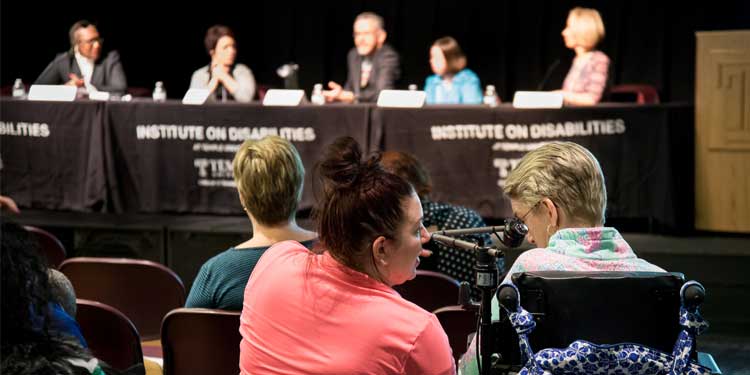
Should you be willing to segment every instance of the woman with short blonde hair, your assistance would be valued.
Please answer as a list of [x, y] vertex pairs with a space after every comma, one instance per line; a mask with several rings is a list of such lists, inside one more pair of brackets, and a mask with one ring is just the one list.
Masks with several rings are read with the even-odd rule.
[[[531, 271], [634, 271], [665, 272], [661, 268], [637, 257], [634, 251], [615, 228], [603, 226], [607, 198], [604, 175], [597, 159], [589, 150], [573, 142], [550, 142], [526, 154], [508, 176], [503, 190], [510, 199], [514, 215], [528, 226], [527, 240], [537, 248], [521, 253], [505, 276], [504, 282], [511, 282], [511, 276], [515, 273]], [[477, 374], [475, 343], [472, 343], [460, 363], [463, 374]], [[498, 318], [499, 305], [497, 299], [493, 299], [493, 320]]]
[[607, 83], [610, 61], [606, 54], [594, 49], [605, 36], [605, 29], [599, 12], [595, 9], [576, 7], [569, 12], [565, 29], [561, 33], [567, 48], [575, 51], [576, 56], [563, 84], [562, 93], [566, 104], [575, 105], [593, 105], [598, 103], [601, 99]]
[[295, 215], [302, 192], [305, 171], [297, 150], [290, 142], [277, 136], [268, 136], [260, 140], [247, 140], [240, 146], [233, 161], [233, 173], [241, 204], [252, 224], [252, 238], [217, 255], [207, 261], [201, 268], [194, 282], [186, 302], [186, 307], [196, 307], [222, 309], [238, 311], [242, 309], [245, 289], [248, 279], [259, 259], [272, 244], [288, 240], [298, 241], [310, 250], [316, 245], [317, 234], [299, 227], [296, 222]]

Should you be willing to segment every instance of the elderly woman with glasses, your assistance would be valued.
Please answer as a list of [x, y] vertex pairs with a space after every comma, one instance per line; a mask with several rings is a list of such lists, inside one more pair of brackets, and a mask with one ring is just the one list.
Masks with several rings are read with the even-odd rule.
[[[603, 226], [607, 197], [604, 177], [597, 159], [586, 148], [571, 142], [551, 142], [525, 155], [506, 180], [504, 191], [510, 199], [514, 214], [528, 226], [527, 241], [537, 247], [525, 252], [518, 257], [505, 277], [505, 282], [509, 282], [512, 274], [527, 271], [634, 271], [664, 272], [663, 269], [637, 257], [634, 251], [615, 228]], [[477, 374], [475, 348], [473, 342], [462, 360], [463, 374]], [[497, 319], [499, 310], [497, 299], [492, 300], [493, 319]]]

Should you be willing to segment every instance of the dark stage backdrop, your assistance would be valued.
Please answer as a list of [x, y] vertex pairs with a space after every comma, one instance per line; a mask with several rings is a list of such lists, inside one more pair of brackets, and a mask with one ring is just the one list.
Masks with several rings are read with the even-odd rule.
[[416, 83], [422, 86], [429, 72], [428, 49], [434, 39], [447, 35], [456, 37], [469, 57], [469, 67], [477, 72], [483, 84], [495, 84], [503, 100], [510, 100], [513, 91], [535, 89], [548, 69], [557, 59], [561, 61], [545, 85], [546, 89], [560, 87], [573, 53], [565, 49], [560, 35], [569, 9], [578, 5], [597, 8], [602, 14], [608, 34], [600, 48], [613, 59], [611, 84], [648, 82], [659, 89], [663, 101], [693, 101], [695, 58], [694, 31], [750, 28], [750, 2], [744, 0], [730, 1], [670, 2], [644, 0], [578, 1], [521, 0], [517, 1], [446, 0], [434, 1], [383, 0], [329, 1], [188, 2], [130, 1], [107, 2], [73, 1], [41, 2], [16, 0], [2, 2], [0, 10], [0, 80], [3, 86], [10, 85], [16, 77], [30, 84], [56, 54], [68, 48], [67, 31], [72, 23], [83, 18], [96, 22], [105, 41], [104, 52], [114, 48], [120, 51], [130, 86], [153, 88], [155, 80], [164, 81], [170, 98], [180, 98], [188, 88], [191, 72], [209, 62], [202, 41], [206, 29], [212, 24], [222, 23], [234, 28], [238, 42], [238, 61], [250, 65], [259, 83], [279, 87], [283, 84], [275, 74], [276, 67], [292, 60], [300, 65], [300, 85], [309, 93], [314, 83], [335, 80], [342, 83], [346, 75], [345, 55], [352, 46], [352, 22], [357, 13], [367, 10], [375, 11], [385, 18], [389, 42], [401, 53], [403, 76], [400, 86]]

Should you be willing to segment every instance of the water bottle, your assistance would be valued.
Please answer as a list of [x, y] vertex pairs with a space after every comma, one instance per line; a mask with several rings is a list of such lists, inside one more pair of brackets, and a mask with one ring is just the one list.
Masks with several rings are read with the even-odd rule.
[[14, 98], [21, 99], [25, 97], [26, 95], [25, 86], [20, 78], [17, 78], [14, 83], [12, 89], [12, 95]]
[[498, 104], [498, 99], [496, 93], [495, 86], [493, 85], [487, 85], [486, 88], [483, 99], [483, 104], [487, 105], [491, 107], [496, 107]]
[[152, 95], [153, 101], [158, 102], [162, 102], [166, 101], [166, 91], [165, 89], [162, 81], [157, 81], [154, 89]]
[[411, 91], [416, 91], [418, 90], [418, 86], [415, 84], [412, 84], [408, 85], [408, 90]]
[[312, 104], [317, 105], [321, 105], [325, 104], [325, 98], [323, 95], [323, 85], [319, 83], [314, 85], [313, 91], [311, 95], [311, 100]]

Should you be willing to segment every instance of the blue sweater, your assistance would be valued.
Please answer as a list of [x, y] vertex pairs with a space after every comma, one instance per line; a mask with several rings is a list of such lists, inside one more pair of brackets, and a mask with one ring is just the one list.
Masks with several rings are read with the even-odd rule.
[[426, 100], [426, 104], [481, 104], [482, 100], [482, 93], [480, 81], [477, 75], [471, 69], [465, 68], [452, 77], [450, 82], [444, 80], [441, 76], [434, 74], [428, 77], [425, 84]]

